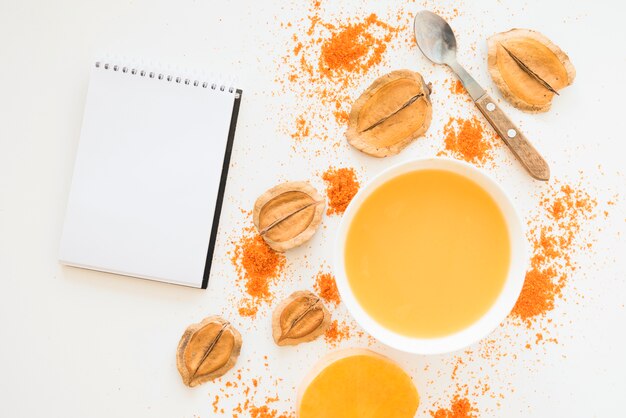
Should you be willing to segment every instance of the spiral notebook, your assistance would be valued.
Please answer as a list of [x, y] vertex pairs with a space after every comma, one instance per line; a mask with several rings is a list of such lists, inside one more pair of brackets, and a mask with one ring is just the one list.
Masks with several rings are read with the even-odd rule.
[[116, 64], [96, 62], [92, 69], [60, 248], [60, 261], [68, 265], [201, 288], [207, 287], [215, 244], [242, 91], [217, 82]]

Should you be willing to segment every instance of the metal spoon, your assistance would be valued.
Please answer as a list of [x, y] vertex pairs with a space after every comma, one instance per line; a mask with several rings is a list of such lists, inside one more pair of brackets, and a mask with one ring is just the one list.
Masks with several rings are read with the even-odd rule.
[[428, 11], [421, 11], [416, 14], [414, 25], [415, 36], [419, 48], [426, 57], [437, 64], [445, 64], [455, 72], [463, 84], [465, 88], [481, 112], [529, 173], [535, 179], [547, 181], [550, 176], [549, 166], [539, 153], [526, 138], [495, 103], [495, 102], [466, 70], [456, 61], [456, 41], [453, 31], [447, 22], [438, 15]]

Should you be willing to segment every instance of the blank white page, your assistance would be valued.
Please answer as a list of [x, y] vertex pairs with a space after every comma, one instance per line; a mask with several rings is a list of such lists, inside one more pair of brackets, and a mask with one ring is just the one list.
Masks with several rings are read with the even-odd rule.
[[99, 65], [92, 70], [60, 249], [60, 261], [66, 264], [92, 269], [198, 287], [202, 285], [212, 225], [235, 98], [235, 92], [198, 84], [160, 78], [158, 74], [123, 72], [121, 67]]

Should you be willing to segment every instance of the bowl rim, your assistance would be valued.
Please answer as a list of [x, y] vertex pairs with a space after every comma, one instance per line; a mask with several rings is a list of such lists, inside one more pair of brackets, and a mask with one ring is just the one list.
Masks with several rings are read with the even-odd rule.
[[[401, 162], [386, 169], [367, 182], [353, 198], [343, 215], [336, 234], [334, 250], [334, 270], [337, 286], [342, 300], [355, 320], [365, 331], [384, 344], [404, 352], [427, 355], [448, 353], [462, 349], [486, 337], [504, 321], [513, 308], [521, 292], [528, 263], [528, 245], [521, 219], [508, 194], [490, 175], [469, 163], [444, 157], [414, 159]], [[354, 216], [363, 202], [370, 194], [384, 183], [398, 176], [409, 172], [430, 169], [444, 170], [459, 174], [481, 186], [495, 201], [503, 214], [507, 226], [511, 248], [511, 259], [507, 276], [502, 290], [494, 303], [482, 317], [466, 328], [446, 336], [429, 338], [420, 338], [403, 335], [387, 329], [373, 319], [361, 306], [352, 292], [345, 270], [344, 252], [347, 233]]]

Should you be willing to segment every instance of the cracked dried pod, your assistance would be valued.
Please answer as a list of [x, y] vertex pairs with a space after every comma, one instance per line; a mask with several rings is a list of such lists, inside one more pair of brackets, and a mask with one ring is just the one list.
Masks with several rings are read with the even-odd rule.
[[302, 244], [311, 238], [320, 224], [324, 209], [324, 200], [317, 190], [306, 182], [287, 182], [274, 187], [267, 191], [256, 200], [253, 213], [253, 222], [260, 234], [268, 245], [276, 251], [282, 252]]
[[273, 314], [272, 321], [272, 330], [274, 340], [278, 346], [289, 345], [295, 345], [304, 342], [311, 341], [324, 333], [330, 324], [331, 315], [325, 307], [318, 296], [309, 291], [296, 291], [278, 305]]
[[206, 318], [199, 323], [193, 324], [186, 329], [179, 343], [177, 350], [177, 367], [185, 385], [193, 387], [223, 375], [235, 365], [241, 349], [242, 341], [240, 333], [226, 320], [218, 316], [211, 316]]
[[575, 77], [575, 70], [568, 57], [560, 48], [540, 33], [532, 30], [522, 29], [512, 29], [512, 30], [491, 36], [488, 40], [488, 67], [492, 78], [506, 100], [521, 110], [533, 113], [549, 111], [554, 96], [558, 95], [558, 91], [572, 83]]
[[430, 90], [419, 73], [407, 70], [397, 70], [379, 78], [356, 100], [351, 109], [346, 136], [350, 144], [365, 153], [377, 157], [384, 157], [397, 154], [413, 141], [426, 132], [430, 124], [432, 116], [432, 108], [430, 100]]

